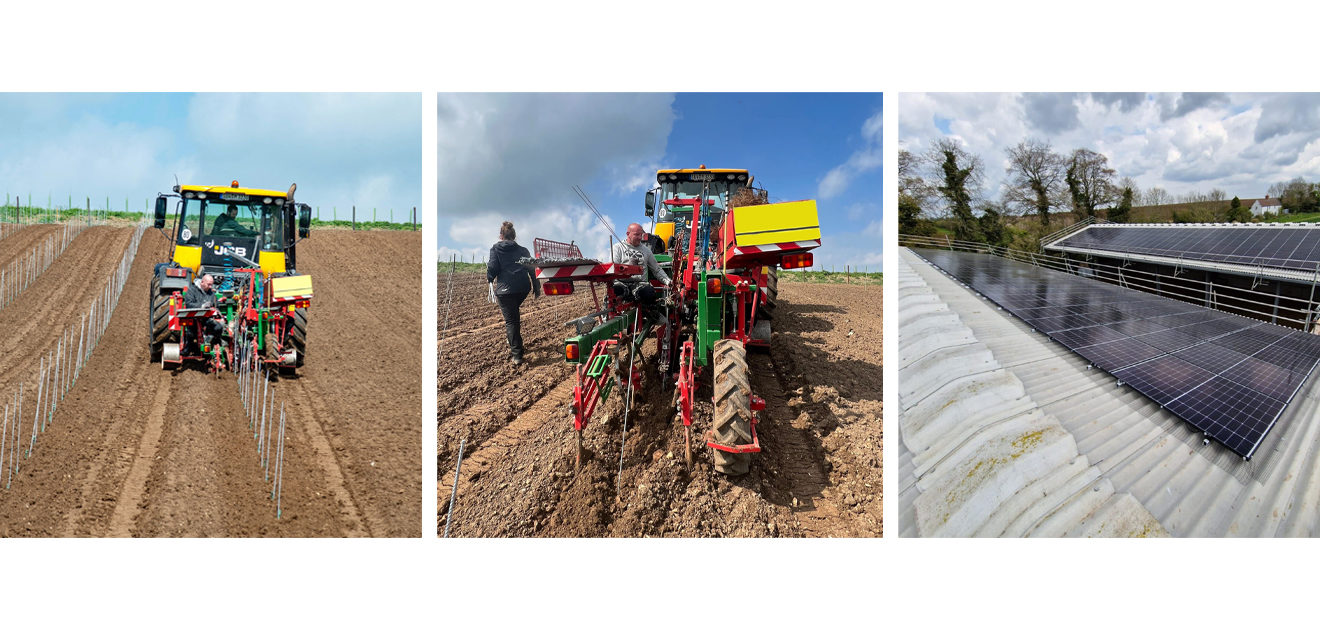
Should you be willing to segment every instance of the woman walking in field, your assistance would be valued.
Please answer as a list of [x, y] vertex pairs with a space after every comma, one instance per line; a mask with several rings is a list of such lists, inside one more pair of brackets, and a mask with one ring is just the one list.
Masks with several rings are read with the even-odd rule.
[[492, 246], [488, 259], [487, 277], [502, 313], [506, 329], [506, 336], [510, 348], [512, 364], [517, 365], [522, 364], [524, 351], [520, 327], [520, 306], [531, 290], [538, 299], [541, 293], [539, 281], [532, 269], [528, 269], [517, 262], [521, 258], [530, 257], [528, 250], [515, 242], [516, 234], [512, 222], [504, 221], [500, 229], [500, 240]]

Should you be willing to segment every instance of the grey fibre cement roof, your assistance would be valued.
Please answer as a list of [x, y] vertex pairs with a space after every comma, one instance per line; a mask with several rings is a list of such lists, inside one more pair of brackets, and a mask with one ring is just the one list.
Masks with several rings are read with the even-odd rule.
[[903, 248], [899, 258], [900, 536], [1136, 535], [1217, 536], [1311, 536], [1320, 522], [1320, 422], [1313, 421], [1320, 407], [1315, 377], [1304, 386], [1250, 463], [1217, 444], [1203, 444], [1200, 432], [1099, 369], [1088, 369], [1088, 361], [1038, 333]]

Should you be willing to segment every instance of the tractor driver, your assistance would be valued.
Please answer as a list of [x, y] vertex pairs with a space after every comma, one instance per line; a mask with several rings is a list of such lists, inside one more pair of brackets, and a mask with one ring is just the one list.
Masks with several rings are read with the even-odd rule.
[[617, 281], [613, 286], [614, 295], [646, 305], [655, 304], [657, 296], [655, 289], [648, 282], [653, 277], [660, 280], [666, 285], [670, 283], [670, 279], [657, 262], [650, 248], [643, 245], [645, 234], [640, 224], [632, 223], [628, 227], [624, 240], [615, 244], [612, 253], [612, 263], [642, 266], [642, 273], [625, 280]]
[[[202, 274], [186, 292], [184, 296], [184, 306], [189, 309], [208, 308], [216, 308], [216, 303], [214, 289], [214, 277], [210, 274]], [[214, 340], [223, 334], [231, 332], [219, 318], [205, 319], [204, 331], [209, 339]]]
[[237, 206], [229, 205], [224, 213], [217, 217], [212, 226], [211, 234], [216, 235], [222, 235], [243, 236], [248, 237], [258, 235], [257, 231], [246, 228], [236, 219], [238, 211]]

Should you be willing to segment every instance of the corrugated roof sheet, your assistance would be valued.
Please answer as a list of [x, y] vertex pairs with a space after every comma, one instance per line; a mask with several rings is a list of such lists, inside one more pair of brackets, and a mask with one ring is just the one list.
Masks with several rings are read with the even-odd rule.
[[[1023, 504], [1043, 501], [1034, 486], [1021, 485], [1014, 493], [973, 504], [928, 475], [946, 473], [958, 463], [948, 461], [933, 469], [919, 453], [942, 441], [960, 439], [965, 443], [948, 452], [961, 458], [1003, 440], [988, 427], [1008, 423], [1027, 428], [1026, 415], [1034, 411], [1058, 423], [1087, 467], [1098, 475], [1091, 485], [1120, 498], [1107, 501], [1120, 506], [1125, 519], [1145, 511], [1155, 524], [1123, 526], [1121, 533], [1187, 536], [1314, 536], [1320, 519], [1320, 422], [1313, 421], [1320, 408], [1315, 378], [1306, 384], [1255, 457], [1248, 463], [1215, 444], [1207, 445], [1190, 426], [1099, 369], [1089, 369], [1086, 360], [1037, 333], [904, 249], [900, 253], [899, 345], [900, 459], [900, 535], [995, 535], [985, 528], [1011, 517], [1038, 521], [1035, 528], [1006, 528], [1004, 534], [1115, 534], [1115, 528], [1093, 528], [1097, 518], [1080, 517], [1076, 496], [1054, 511], [1050, 528]], [[1014, 379], [1031, 406], [1016, 415], [1007, 415], [1020, 407], [958, 405], [958, 413], [929, 406], [927, 399], [944, 389], [958, 387], [998, 399], [1015, 396]], [[930, 520], [931, 504], [963, 504], [974, 511], [959, 522], [984, 524], [981, 528], [950, 529]], [[993, 363], [936, 361], [936, 354], [971, 356], [982, 346]], [[920, 322], [930, 316], [945, 320], [942, 329]], [[951, 389], [939, 405], [956, 406]], [[921, 417], [921, 410], [933, 410], [941, 418]], [[995, 388], [994, 395], [979, 393], [981, 388]]]
[[[1130, 495], [1115, 492], [1113, 484], [1079, 451], [1075, 438], [1027, 392], [1011, 364], [1006, 367], [963, 321], [963, 314], [953, 308], [904, 259], [900, 263], [900, 459], [902, 534], [928, 536], [1143, 536], [1164, 534], [1155, 519]], [[1018, 362], [1033, 357], [1029, 347], [1012, 358]], [[1037, 353], [1033, 356], [1046, 359], [1048, 353]], [[995, 308], [983, 302], [981, 308]]]

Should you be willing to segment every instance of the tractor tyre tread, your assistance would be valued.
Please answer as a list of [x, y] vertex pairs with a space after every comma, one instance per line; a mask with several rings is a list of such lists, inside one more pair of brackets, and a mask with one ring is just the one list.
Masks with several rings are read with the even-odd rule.
[[[740, 341], [733, 339], [723, 339], [716, 342], [714, 348], [714, 396], [715, 410], [713, 424], [714, 443], [731, 446], [748, 444], [752, 442], [750, 397], [751, 391], [749, 382], [745, 347]], [[714, 449], [715, 471], [731, 476], [740, 476], [750, 471], [751, 453], [730, 453]]]

